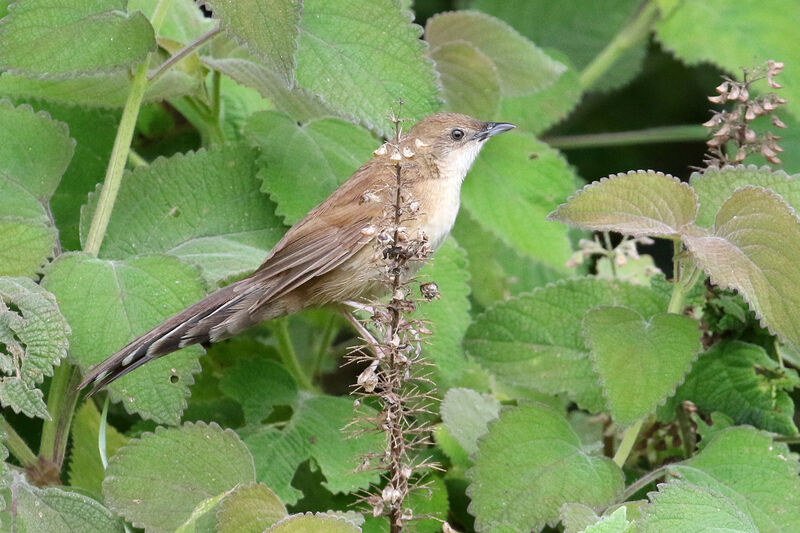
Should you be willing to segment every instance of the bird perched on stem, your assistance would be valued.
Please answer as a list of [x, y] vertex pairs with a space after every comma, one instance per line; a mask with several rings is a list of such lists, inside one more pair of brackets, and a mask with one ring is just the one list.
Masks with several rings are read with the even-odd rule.
[[395, 181], [395, 167], [401, 163], [403, 184], [419, 202], [416, 212], [406, 223], [405, 231], [424, 235], [434, 250], [444, 242], [455, 221], [458, 210], [461, 184], [477, 155], [490, 137], [513, 128], [512, 124], [481, 121], [463, 114], [437, 113], [422, 119], [407, 132], [377, 149], [372, 157], [325, 200], [289, 229], [257, 270], [248, 277], [224, 287], [153, 328], [89, 371], [80, 384], [80, 388], [93, 384], [90, 394], [145, 363], [189, 345], [223, 340], [257, 323], [296, 312], [309, 307], [352, 303], [379, 296], [385, 289], [377, 265], [380, 247], [368, 246], [377, 239], [377, 222], [383, 218], [388, 184]]

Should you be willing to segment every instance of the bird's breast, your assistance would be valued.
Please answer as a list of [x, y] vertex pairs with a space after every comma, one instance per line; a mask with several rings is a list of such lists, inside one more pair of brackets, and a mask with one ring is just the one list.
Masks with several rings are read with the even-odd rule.
[[431, 180], [416, 192], [417, 197], [421, 204], [420, 214], [418, 218], [420, 227], [427, 235], [433, 249], [437, 250], [447, 238], [455, 222], [460, 204], [460, 196], [461, 180], [451, 179], [440, 179], [438, 180]]

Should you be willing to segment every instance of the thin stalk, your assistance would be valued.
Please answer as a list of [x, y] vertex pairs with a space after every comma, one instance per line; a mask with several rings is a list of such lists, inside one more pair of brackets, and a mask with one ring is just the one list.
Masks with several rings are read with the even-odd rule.
[[47, 405], [50, 420], [44, 421], [40, 443], [39, 456], [54, 463], [60, 470], [64, 460], [70, 427], [74, 410], [77, 403], [79, 392], [76, 388], [80, 380], [80, 373], [77, 367], [67, 364], [65, 360], [60, 366], [56, 367], [48, 394]]
[[197, 38], [194, 42], [190, 43], [185, 47], [172, 56], [159, 66], [157, 70], [148, 77], [148, 82], [154, 82], [167, 71], [198, 48], [207, 42], [215, 36], [221, 31], [221, 27], [217, 26], [203, 35]]
[[5, 438], [4, 443], [9, 451], [19, 462], [22, 467], [27, 468], [33, 467], [37, 462], [37, 457], [22, 438], [4, 418], [0, 415], [0, 431], [5, 432]]
[[609, 231], [602, 231], [605, 247], [608, 253], [607, 256], [609, 260], [613, 277], [617, 279], [617, 267], [613, 251], [614, 249], [611, 243]]
[[221, 124], [221, 73], [214, 69], [212, 76], [212, 101], [208, 121], [210, 126], [209, 133], [213, 144], [220, 144], [224, 143], [225, 139]]
[[329, 318], [324, 327], [322, 334], [319, 338], [319, 344], [317, 345], [310, 375], [314, 376], [318, 374], [322, 366], [322, 362], [339, 330], [336, 326], [336, 316], [332, 314]]
[[135, 168], [141, 166], [147, 166], [149, 165], [148, 161], [131, 148], [128, 155], [128, 162], [131, 167]]
[[666, 470], [669, 465], [664, 465], [646, 474], [625, 488], [618, 501], [622, 502], [626, 501], [643, 488], [666, 474]]
[[643, 419], [640, 419], [624, 431], [622, 440], [613, 460], [620, 468], [624, 465], [632, 450], [637, 438], [643, 423]]
[[693, 142], [704, 141], [708, 138], [707, 128], [697, 125], [674, 125], [619, 132], [608, 132], [593, 134], [570, 135], [545, 138], [545, 142], [555, 148], [562, 149], [594, 148], [616, 146], [628, 146], [646, 144], [681, 142]]
[[695, 435], [691, 428], [689, 417], [682, 403], [678, 405], [676, 412], [676, 416], [681, 437], [684, 454], [685, 458], [690, 458], [697, 444]]
[[110, 398], [107, 394], [106, 397], [101, 414], [98, 435], [98, 447], [102, 465], [104, 470], [107, 469], [108, 464], [107, 451], [107, 439], [106, 435], [107, 423], [107, 417], [110, 400]]
[[317, 389], [302, 368], [293, 345], [288, 328], [288, 321], [285, 317], [274, 320], [272, 330], [278, 342], [281, 359], [287, 369], [297, 382], [302, 389], [312, 391]]
[[622, 54], [645, 39], [660, 14], [656, 2], [648, 0], [643, 5], [633, 20], [618, 33], [614, 38], [592, 61], [581, 73], [579, 80], [582, 88], [589, 89], [604, 75]]

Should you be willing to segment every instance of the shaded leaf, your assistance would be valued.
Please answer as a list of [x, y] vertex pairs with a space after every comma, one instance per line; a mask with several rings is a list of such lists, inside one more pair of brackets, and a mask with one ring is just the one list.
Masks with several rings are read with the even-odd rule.
[[793, 211], [778, 195], [767, 189], [749, 186], [735, 191], [717, 213], [713, 233], [695, 227], [689, 228], [682, 237], [684, 243], [714, 284], [724, 288], [737, 290], [765, 325], [774, 333], [795, 347], [800, 347], [800, 316], [796, 312], [800, 303], [800, 272], [796, 267], [800, 257], [800, 223]]
[[559, 518], [559, 510], [564, 503], [579, 501], [591, 506], [600, 506], [610, 504], [623, 486], [622, 472], [609, 458], [591, 456], [583, 450], [579, 437], [561, 414], [541, 404], [523, 403], [519, 407], [503, 409], [498, 420], [490, 424], [489, 431], [479, 442], [478, 451], [473, 457], [475, 466], [466, 473], [471, 483], [467, 491], [472, 501], [468, 509], [476, 518], [476, 530], [482, 532], [505, 528], [518, 531], [539, 530], [546, 524], [555, 525]]
[[528, 388], [550, 394], [564, 394], [583, 408], [593, 412], [602, 411], [604, 407], [599, 381], [593, 369], [582, 333], [582, 319], [589, 310], [600, 305], [623, 305], [634, 309], [643, 316], [651, 316], [667, 308], [667, 298], [645, 287], [593, 278], [558, 282], [497, 304], [475, 319], [466, 333], [465, 344], [467, 351], [495, 376], [500, 383]]
[[[48, 0], [28, 0], [16, 4], [0, 24], [0, 47], [3, 51], [0, 68], [37, 79], [59, 79], [100, 72], [123, 70], [145, 59], [146, 55], [156, 47], [152, 26], [141, 12], [128, 14], [124, 12], [126, 2], [122, 0], [97, 0], [67, 4], [55, 10]], [[74, 46], [77, 41], [81, 46]]]
[[647, 319], [636, 311], [626, 307], [601, 306], [588, 311], [583, 320], [584, 335], [590, 348], [594, 367], [599, 376], [611, 415], [619, 425], [628, 426], [654, 411], [657, 406], [673, 395], [677, 386], [681, 383], [701, 348], [699, 323], [690, 317], [671, 313], [659, 313]]
[[487, 432], [488, 424], [499, 416], [501, 406], [500, 402], [490, 395], [482, 394], [470, 389], [460, 388], [453, 388], [448, 391], [443, 400], [440, 409], [443, 424], [448, 431], [458, 442], [469, 455], [478, 450], [478, 438]]
[[[55, 294], [61, 309], [72, 328], [70, 359], [84, 370], [104, 360], [137, 336], [202, 297], [204, 290], [196, 269], [168, 256], [146, 256], [123, 261], [108, 261], [81, 254], [64, 254], [46, 268], [43, 285]], [[127, 411], [163, 423], [177, 424], [185, 407], [189, 386], [193, 381], [192, 374], [200, 370], [197, 360], [203, 348], [191, 347], [147, 364], [108, 386], [113, 401], [121, 401]]]
[[274, 406], [279, 405], [293, 405], [299, 391], [297, 385], [289, 372], [281, 365], [264, 358], [256, 358], [244, 359], [240, 357], [233, 364], [220, 378], [219, 387], [225, 395], [238, 401], [244, 412], [245, 420], [250, 424], [258, 424], [272, 413]]
[[211, 9], [215, 18], [220, 19], [222, 27], [226, 29], [228, 34], [239, 42], [247, 46], [249, 50], [263, 61], [269, 69], [278, 74], [285, 84], [291, 86], [294, 80], [295, 54], [297, 47], [298, 24], [303, 6], [302, 0], [239, 0], [235, 2], [216, 0], [203, 0]]
[[295, 503], [302, 497], [302, 493], [292, 486], [291, 483], [298, 465], [310, 458], [310, 446], [297, 431], [289, 426], [282, 431], [273, 426], [265, 425], [248, 432], [241, 436], [253, 456], [256, 470], [256, 479], [273, 490], [282, 502], [291, 505]]
[[500, 87], [495, 65], [490, 59], [474, 46], [467, 42], [456, 41], [444, 43], [432, 49], [430, 54], [440, 75], [443, 88], [443, 96], [447, 110], [475, 116], [493, 117], [498, 110], [500, 99]]
[[549, 220], [556, 220], [583, 229], [598, 231], [613, 231], [634, 236], [651, 236], [670, 237], [678, 234], [681, 228], [694, 220], [697, 210], [697, 198], [693, 190], [676, 178], [659, 172], [647, 171], [632, 171], [626, 174], [621, 173], [588, 185], [547, 216]]
[[[82, 489], [90, 492], [98, 498], [102, 497], [102, 482], [105, 477], [105, 469], [102, 463], [98, 447], [98, 439], [100, 423], [100, 412], [92, 401], [87, 401], [77, 410], [73, 419], [70, 431], [71, 443], [68, 477], [70, 486]], [[118, 432], [112, 425], [106, 424], [106, 449], [107, 457], [111, 456], [128, 441], [127, 437]]]
[[402, 10], [393, 0], [346, 0], [335, 2], [324, 0], [305, 0], [303, 10], [297, 56], [297, 79], [300, 86], [321, 96], [326, 104], [341, 114], [353, 116], [366, 126], [386, 137], [395, 130], [387, 115], [392, 111], [411, 123], [439, 109], [440, 103], [432, 62], [424, 56], [425, 46], [418, 38], [422, 29], [410, 23], [411, 13]]
[[109, 460], [106, 479], [103, 483], [103, 492], [108, 505], [138, 527], [143, 527], [149, 532], [171, 532], [185, 522], [199, 503], [254, 480], [255, 474], [252, 457], [242, 442], [232, 430], [224, 430], [214, 423], [187, 423], [179, 427], [167, 429], [157, 428], [155, 433], [148, 433], [137, 439], [132, 439]]
[[553, 59], [503, 21], [476, 11], [459, 11], [440, 14], [428, 19], [425, 30], [425, 38], [434, 48], [453, 42], [465, 41], [471, 44], [491, 61], [496, 69], [498, 82], [503, 95], [516, 96], [528, 94], [549, 86], [563, 73], [566, 67]]
[[277, 205], [276, 213], [284, 217], [287, 223], [292, 224], [298, 221], [311, 209], [324, 200], [362, 165], [372, 157], [372, 152], [379, 143], [369, 132], [353, 124], [336, 119], [325, 119], [313, 120], [301, 125], [287, 115], [271, 111], [266, 111], [249, 116], [244, 132], [260, 150], [258, 177], [263, 180], [262, 191], [268, 192]]
[[240, 486], [225, 497], [220, 504], [217, 514], [217, 533], [261, 533], [267, 528], [287, 516], [286, 508], [273, 491], [259, 482], [247, 485]]

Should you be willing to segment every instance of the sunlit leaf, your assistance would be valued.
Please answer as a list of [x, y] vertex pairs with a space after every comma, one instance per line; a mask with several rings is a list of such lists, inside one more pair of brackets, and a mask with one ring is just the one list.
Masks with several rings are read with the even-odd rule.
[[500, 87], [495, 65], [489, 58], [469, 42], [456, 41], [444, 43], [432, 49], [430, 54], [440, 75], [443, 88], [443, 97], [448, 110], [475, 116], [492, 118], [496, 115], [500, 100]]
[[220, 504], [217, 514], [217, 533], [261, 533], [268, 527], [276, 523], [287, 515], [286, 509], [274, 492], [260, 482], [241, 486], [226, 496]]
[[677, 235], [682, 227], [694, 220], [697, 210], [697, 197], [691, 188], [676, 178], [659, 172], [647, 171], [633, 171], [626, 174], [617, 174], [586, 186], [548, 216], [548, 220], [556, 220], [583, 229], [599, 231], [612, 231], [635, 236], [656, 236], [667, 237]]
[[264, 531], [264, 533], [308, 533], [317, 531], [327, 533], [360, 533], [361, 529], [354, 524], [343, 517], [339, 517], [326, 513], [319, 513], [315, 514], [308, 513], [304, 514], [297, 514], [289, 516]]
[[474, 453], [478, 448], [478, 438], [485, 434], [489, 423], [498, 417], [501, 405], [499, 401], [489, 395], [481, 394], [471, 389], [459, 388], [453, 388], [448, 391], [441, 405], [440, 410], [443, 422], [448, 431], [469, 454]]

